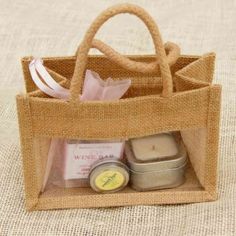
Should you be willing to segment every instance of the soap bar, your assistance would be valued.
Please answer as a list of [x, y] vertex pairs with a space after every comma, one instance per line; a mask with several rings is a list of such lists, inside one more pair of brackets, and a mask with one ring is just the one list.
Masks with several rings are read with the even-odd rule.
[[71, 142], [65, 144], [64, 149], [64, 157], [63, 174], [64, 180], [75, 179], [84, 179], [88, 178], [89, 173], [90, 169], [94, 162], [98, 160], [110, 158], [117, 160], [122, 159], [123, 155], [124, 146], [124, 142], [104, 142], [91, 143], [93, 142], [87, 143], [75, 143]]

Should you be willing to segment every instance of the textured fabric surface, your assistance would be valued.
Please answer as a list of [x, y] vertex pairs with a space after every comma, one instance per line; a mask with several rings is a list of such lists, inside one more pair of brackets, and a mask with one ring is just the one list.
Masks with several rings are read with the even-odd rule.
[[[180, 45], [183, 54], [202, 54], [214, 50], [217, 54], [215, 82], [223, 85], [222, 117], [221, 126], [219, 180], [219, 200], [215, 202], [183, 205], [177, 206], [144, 206], [86, 210], [67, 210], [26, 213], [24, 206], [24, 200], [21, 158], [14, 95], [23, 88], [23, 82], [19, 58], [26, 55], [42, 56], [73, 55], [76, 48], [89, 24], [100, 11], [113, 4], [123, 2], [114, 0], [88, 1], [77, 0], [39, 1], [14, 0], [8, 1], [0, 0], [0, 21], [0, 143], [0, 235], [161, 235], [235, 235], [236, 223], [236, 184], [235, 158], [236, 130], [236, 79], [236, 48], [235, 44], [236, 38], [236, 5], [235, 1], [216, 1], [212, 0], [204, 1], [151, 1], [144, 0], [130, 1], [146, 8], [158, 22], [164, 41], [171, 41]], [[111, 20], [100, 32], [97, 37], [101, 39], [120, 52], [125, 53], [150, 53], [154, 50], [149, 36], [144, 26], [135, 17], [119, 16]]]

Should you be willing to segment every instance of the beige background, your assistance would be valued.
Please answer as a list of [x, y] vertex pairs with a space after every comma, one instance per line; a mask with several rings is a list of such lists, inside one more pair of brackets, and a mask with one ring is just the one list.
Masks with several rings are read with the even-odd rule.
[[[89, 24], [100, 11], [113, 4], [125, 1], [107, 0], [63, 0], [52, 1], [46, 0], [0, 0], [0, 235], [84, 235], [88, 236], [97, 235], [193, 235], [235, 235], [236, 225], [236, 103], [236, 1], [231, 0], [225, 1], [213, 0], [203, 1], [140, 0], [127, 2], [136, 3], [146, 8], [158, 23], [163, 36], [164, 41], [172, 41], [180, 45], [183, 54], [201, 54], [214, 50], [217, 54], [215, 81], [223, 85], [223, 93], [221, 137], [219, 176], [219, 198], [217, 202], [171, 206], [149, 206], [123, 207], [108, 209], [80, 210], [65, 210], [27, 213], [24, 208], [24, 199], [18, 129], [14, 98], [17, 91], [23, 90], [23, 82], [19, 58], [26, 55], [41, 56], [72, 55], [76, 48]], [[108, 23], [99, 33], [97, 37], [108, 43], [116, 49], [123, 53], [153, 53], [153, 47], [145, 27], [135, 17], [119, 16]]]

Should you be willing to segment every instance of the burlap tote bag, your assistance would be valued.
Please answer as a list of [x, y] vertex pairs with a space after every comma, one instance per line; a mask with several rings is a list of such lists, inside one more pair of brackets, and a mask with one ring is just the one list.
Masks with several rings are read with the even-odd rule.
[[[124, 205], [171, 204], [209, 201], [217, 199], [217, 164], [219, 129], [220, 101], [221, 86], [212, 84], [215, 55], [211, 53], [200, 56], [180, 56], [174, 64], [167, 44], [165, 51], [158, 28], [154, 21], [149, 14], [139, 7], [127, 4], [122, 4], [108, 9], [98, 16], [89, 28], [79, 48], [76, 56], [43, 58], [44, 64], [52, 76], [70, 90], [70, 100], [66, 101], [48, 97], [37, 89], [31, 79], [28, 66], [32, 58], [26, 57], [22, 59], [23, 71], [26, 84], [26, 94], [17, 96], [17, 104], [22, 152], [25, 185], [26, 205], [29, 210], [64, 208], [124, 206]], [[137, 192], [128, 187], [119, 192], [110, 194], [99, 194], [88, 188], [73, 188], [67, 189], [54, 187], [42, 193], [40, 192], [51, 139], [56, 138], [89, 140], [94, 139], [125, 139], [150, 135], [167, 131], [180, 131], [183, 140], [188, 151], [189, 161], [186, 173], [186, 182], [178, 188], [144, 192]], [[143, 56], [137, 55], [124, 57], [100, 42], [93, 39], [100, 26], [110, 18], [121, 13], [129, 13], [137, 16], [144, 22], [151, 34], [155, 48], [156, 54]], [[113, 77], [113, 79], [132, 78], [132, 84], [125, 97], [117, 101], [97, 102], [83, 102], [79, 100], [85, 72], [86, 68], [96, 71], [103, 78]], [[88, 56], [90, 47], [98, 47], [108, 56]]]

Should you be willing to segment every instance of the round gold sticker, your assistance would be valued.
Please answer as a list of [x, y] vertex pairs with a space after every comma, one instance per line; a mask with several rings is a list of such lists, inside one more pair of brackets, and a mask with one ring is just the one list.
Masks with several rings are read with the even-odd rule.
[[101, 190], [109, 191], [110, 190], [114, 190], [120, 187], [124, 184], [125, 178], [123, 174], [116, 170], [106, 170], [98, 175], [95, 179], [95, 183], [96, 187], [100, 189]]

